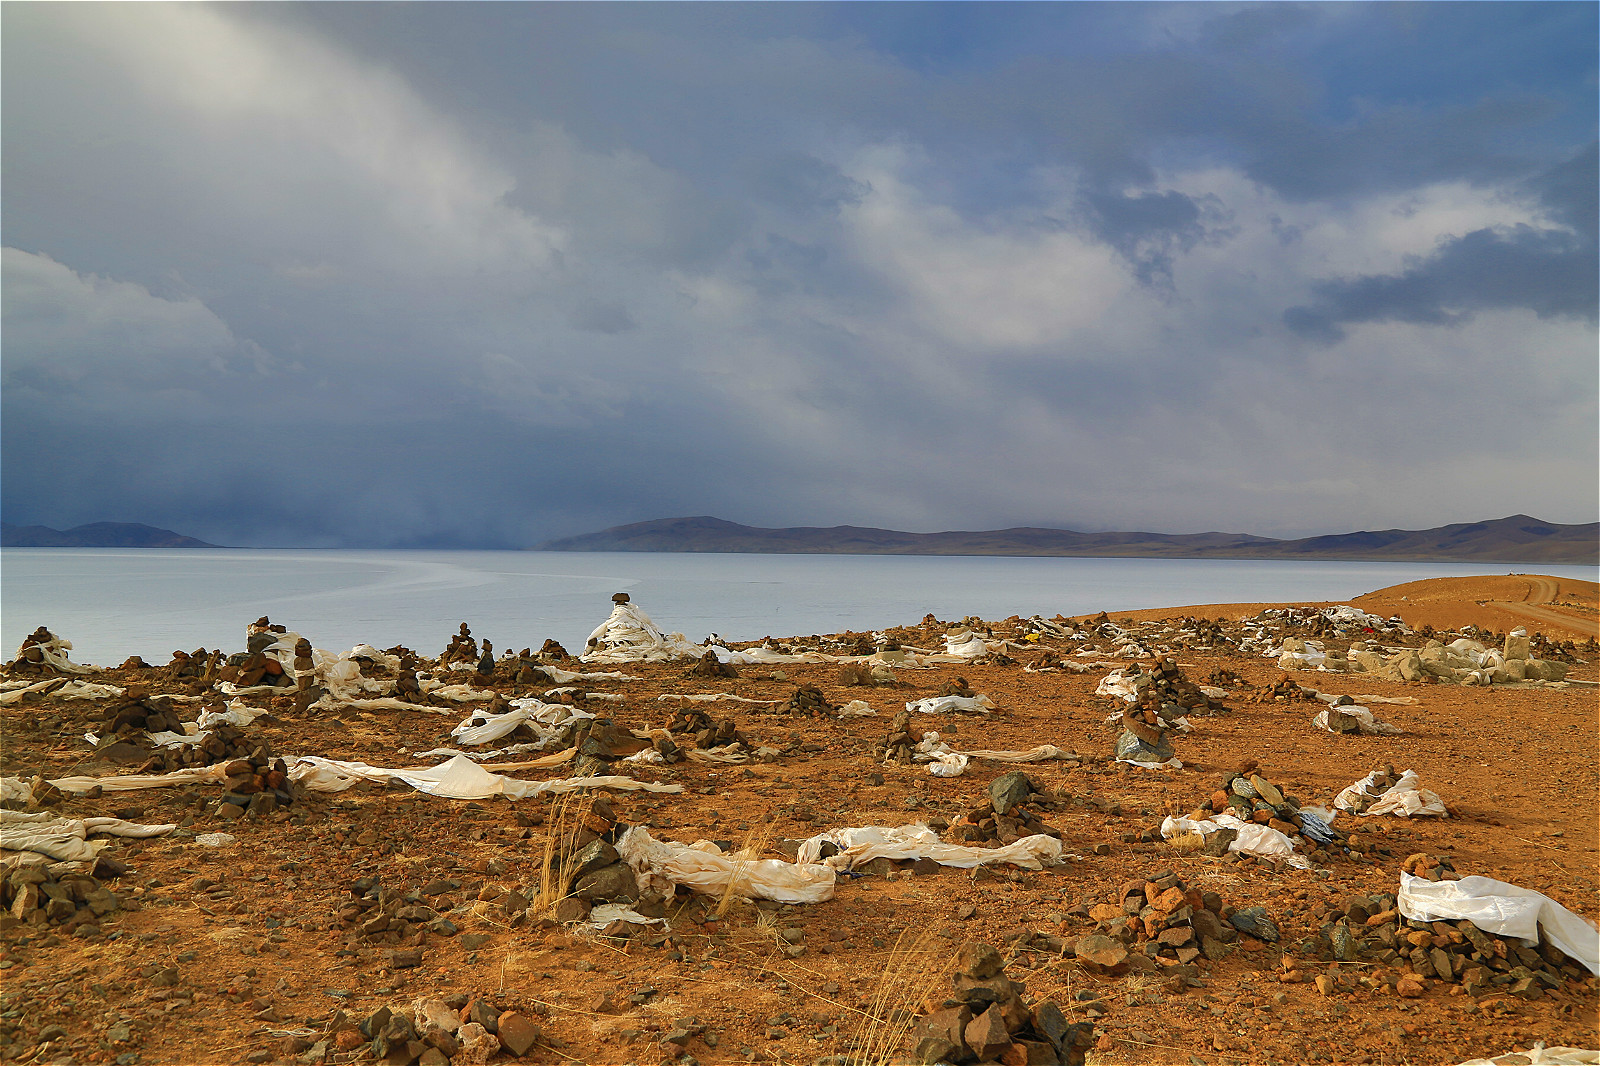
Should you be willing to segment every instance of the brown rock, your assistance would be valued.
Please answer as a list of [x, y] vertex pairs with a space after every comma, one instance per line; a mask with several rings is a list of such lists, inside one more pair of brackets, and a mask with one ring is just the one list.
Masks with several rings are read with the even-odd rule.
[[982, 1060], [996, 1059], [1010, 1045], [1010, 1035], [1006, 1029], [1002, 1013], [997, 1004], [991, 1006], [982, 1014], [967, 1024], [965, 1031], [966, 1042], [972, 1053]]
[[541, 1032], [537, 1025], [526, 1015], [516, 1011], [509, 1011], [498, 1015], [498, 1036], [501, 1043], [511, 1054], [519, 1057], [527, 1053], [541, 1038]]
[[974, 941], [970, 941], [962, 946], [956, 958], [955, 966], [958, 973], [979, 980], [985, 979], [1001, 973], [1004, 964], [1002, 958], [993, 946], [985, 943]]
[[1080, 964], [1093, 972], [1119, 975], [1128, 969], [1128, 951], [1123, 944], [1109, 937], [1096, 934], [1090, 934], [1079, 939], [1075, 946], [1075, 954]]

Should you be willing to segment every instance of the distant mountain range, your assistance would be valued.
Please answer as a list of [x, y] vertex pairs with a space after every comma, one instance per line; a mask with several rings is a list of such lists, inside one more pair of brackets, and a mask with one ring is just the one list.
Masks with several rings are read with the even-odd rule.
[[171, 531], [136, 523], [97, 522], [62, 531], [42, 526], [19, 526], [0, 522], [0, 547], [100, 547], [123, 548], [212, 548], [218, 546]]
[[1419, 530], [1365, 531], [1285, 541], [1234, 533], [1169, 534], [1134, 532], [1083, 533], [1070, 530], [1026, 527], [982, 532], [959, 531], [923, 534], [853, 526], [765, 529], [702, 516], [649, 521], [543, 542], [535, 550], [551, 551], [1050, 556], [1509, 562], [1600, 565], [1600, 522], [1577, 525], [1547, 523], [1521, 514], [1502, 519]]

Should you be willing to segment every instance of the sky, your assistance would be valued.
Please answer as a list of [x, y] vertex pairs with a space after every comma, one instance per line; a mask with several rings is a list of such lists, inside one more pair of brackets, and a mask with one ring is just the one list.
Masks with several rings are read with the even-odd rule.
[[758, 526], [857, 524], [920, 531], [1024, 526], [1297, 536], [1472, 521], [1523, 513], [1559, 523], [1597, 519], [1597, 38], [1596, 3], [1004, 3], [3, 5], [0, 513], [14, 525], [136, 521], [238, 546], [509, 548], [650, 518], [705, 514]]

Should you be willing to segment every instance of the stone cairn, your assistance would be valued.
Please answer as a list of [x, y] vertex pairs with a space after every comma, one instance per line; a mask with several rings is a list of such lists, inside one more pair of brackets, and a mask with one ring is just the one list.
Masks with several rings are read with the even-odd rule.
[[890, 725], [880, 760], [885, 765], [893, 764], [910, 765], [912, 761], [912, 754], [919, 737], [912, 737], [911, 724], [912, 712], [908, 709], [897, 712]]
[[[1385, 991], [1408, 998], [1417, 998], [1438, 985], [1458, 985], [1462, 993], [1485, 999], [1495, 995], [1532, 1001], [1557, 990], [1577, 991], [1573, 986], [1595, 980], [1582, 965], [1545, 940], [1532, 945], [1484, 932], [1468, 921], [1419, 921], [1400, 915], [1394, 894], [1385, 893], [1372, 896], [1356, 896], [1326, 909], [1319, 934], [1300, 944], [1301, 959], [1285, 954], [1279, 980], [1285, 983], [1314, 983], [1325, 996], [1336, 992]], [[1407, 872], [1430, 881], [1459, 879], [1448, 860], [1419, 852], [1407, 858], [1402, 867]], [[1347, 972], [1329, 963], [1362, 963], [1360, 972]]]
[[813, 685], [802, 685], [797, 687], [787, 702], [777, 707], [777, 713], [785, 713], [792, 716], [830, 718], [836, 717], [840, 708], [830, 703], [820, 689]]
[[44, 647], [57, 639], [45, 626], [40, 626], [23, 641], [16, 659], [7, 665], [8, 671], [19, 673], [42, 673], [50, 669], [44, 658]]
[[1154, 667], [1150, 672], [1151, 682], [1150, 689], [1166, 714], [1172, 717], [1191, 715], [1207, 715], [1226, 712], [1227, 708], [1220, 702], [1206, 695], [1197, 684], [1191, 681], [1171, 656], [1161, 656], [1156, 661]]
[[1148, 705], [1135, 705], [1123, 711], [1121, 722], [1122, 730], [1115, 743], [1113, 754], [1116, 759], [1140, 762], [1164, 762], [1175, 757], [1168, 727], [1161, 717], [1159, 709]]
[[616, 748], [623, 740], [613, 720], [606, 717], [579, 720], [573, 734], [573, 740], [577, 750], [573, 771], [574, 776], [594, 776], [608, 773], [611, 764], [618, 756]]
[[1222, 776], [1218, 789], [1190, 816], [1202, 821], [1214, 813], [1230, 813], [1244, 821], [1265, 825], [1287, 836], [1295, 847], [1314, 861], [1326, 862], [1347, 850], [1350, 840], [1345, 832], [1311, 815], [1301, 812], [1299, 801], [1256, 771], [1255, 760], [1249, 760], [1238, 769]]
[[1226, 906], [1218, 893], [1204, 892], [1185, 883], [1170, 870], [1127, 881], [1120, 889], [1117, 903], [1096, 904], [1088, 913], [1097, 923], [1097, 932], [1078, 939], [1074, 949], [1080, 965], [1090, 972], [1118, 976], [1135, 966], [1130, 948], [1177, 977], [1191, 972], [1173, 968], [1192, 965], [1201, 955], [1212, 962], [1231, 954], [1241, 933], [1269, 943], [1279, 940], [1279, 931], [1261, 906], [1237, 910]]
[[477, 663], [479, 656], [476, 639], [472, 638], [468, 623], [461, 622], [458, 633], [452, 636], [449, 643], [439, 659], [439, 668], [446, 669], [454, 662]]
[[547, 638], [538, 654], [538, 658], [547, 662], [563, 662], [571, 657], [563, 646], [553, 639]]
[[1030, 1007], [1022, 1000], [1025, 984], [1011, 980], [1005, 973], [1003, 959], [992, 945], [970, 941], [958, 951], [951, 980], [952, 992], [940, 1008], [921, 1015], [912, 1023], [911, 1036], [915, 1041], [914, 1058], [917, 1063], [1021, 1062], [1041, 1066], [1081, 1066], [1093, 1041], [1093, 1023], [1069, 1023], [1057, 1003], [1049, 1000]]
[[688, 672], [687, 676], [703, 678], [737, 678], [741, 675], [733, 665], [721, 662], [714, 651], [708, 650], [695, 664]]
[[97, 932], [100, 921], [122, 909], [122, 902], [99, 879], [128, 873], [129, 868], [102, 855], [93, 861], [23, 863], [13, 867], [0, 884], [0, 901], [13, 918], [38, 928], [55, 927], [84, 936]]
[[950, 827], [947, 834], [955, 843], [1004, 846], [1029, 835], [1041, 834], [1061, 839], [1061, 832], [1041, 821], [1040, 816], [1044, 811], [1059, 806], [1057, 798], [1045, 792], [1022, 771], [1012, 771], [993, 779], [988, 788], [988, 802], [967, 812], [961, 821]]
[[748, 739], [738, 728], [733, 718], [729, 717], [717, 724], [704, 710], [692, 705], [685, 705], [680, 707], [666, 728], [668, 733], [688, 738], [696, 749], [704, 750], [735, 744], [746, 750], [752, 749]]
[[1296, 682], [1287, 678], [1281, 678], [1270, 686], [1256, 693], [1253, 698], [1255, 702], [1278, 702], [1311, 701], [1316, 700], [1316, 696], [1311, 692], [1303, 688]]

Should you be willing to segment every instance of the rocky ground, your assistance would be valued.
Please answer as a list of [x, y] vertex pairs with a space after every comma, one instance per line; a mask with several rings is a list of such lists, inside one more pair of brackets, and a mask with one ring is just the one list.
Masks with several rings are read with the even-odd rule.
[[[739, 766], [693, 762], [612, 770], [683, 787], [681, 794], [616, 793], [601, 824], [646, 825], [658, 839], [752, 843], [777, 858], [822, 829], [925, 822], [954, 836], [1008, 766], [974, 760], [963, 776], [946, 778], [874, 756], [904, 702], [948, 692], [957, 676], [996, 705], [991, 715], [913, 716], [959, 749], [1024, 749], [1051, 743], [1082, 756], [1022, 767], [1038, 790], [1035, 818], [1059, 832], [1069, 859], [1040, 871], [879, 862], [820, 904], [782, 905], [679, 894], [664, 902], [668, 928], [610, 937], [554, 921], [538, 891], [557, 810], [549, 799], [452, 802], [400, 787], [367, 787], [220, 812], [218, 785], [37, 797], [58, 814], [181, 824], [176, 834], [115, 843], [99, 869], [58, 872], [0, 920], [0, 1058], [32, 1062], [198, 1063], [351, 1061], [446, 1062], [887, 1061], [912, 1054], [934, 1016], [947, 1020], [977, 942], [995, 947], [1028, 1022], [984, 1046], [1003, 1061], [1047, 1061], [1046, 1017], [1093, 1025], [1088, 1062], [1451, 1063], [1543, 1042], [1597, 1048], [1597, 981], [1560, 972], [1529, 989], [1485, 965], [1480, 984], [1415, 975], [1409, 957], [1336, 959], [1327, 928], [1377, 915], [1411, 857], [1536, 888], [1592, 921], [1598, 917], [1596, 720], [1595, 585], [1477, 587], [1463, 582], [1377, 592], [1357, 603], [1437, 630], [1521, 626], [1574, 645], [1566, 685], [1460, 686], [1279, 670], [1274, 659], [1239, 652], [1225, 638], [1266, 604], [1184, 607], [1113, 620], [1173, 654], [1187, 678], [1229, 693], [1174, 744], [1185, 769], [1153, 772], [1108, 761], [1116, 733], [1104, 720], [1123, 705], [1093, 692], [1107, 670], [1026, 672], [1025, 665], [1081, 647], [1013, 619], [985, 625], [1030, 650], [937, 669], [895, 669], [893, 685], [827, 663], [737, 667], [738, 677], [695, 676], [688, 662], [627, 665], [640, 680], [585, 685], [624, 698], [602, 704], [621, 728], [664, 727], [680, 706], [657, 695], [721, 692], [790, 704], [781, 712], [726, 701], [702, 707], [775, 755]], [[1414, 768], [1456, 816], [1446, 819], [1340, 819], [1348, 844], [1311, 871], [1176, 848], [1153, 832], [1165, 815], [1193, 812], [1244, 761], [1303, 804], [1323, 803], [1380, 764]], [[271, 712], [248, 727], [241, 775], [270, 784], [274, 758], [314, 754], [393, 767], [442, 744], [463, 716], [413, 710], [305, 712], [290, 695], [246, 698]], [[25, 778], [130, 772], [97, 758], [82, 733], [103, 723], [104, 705], [43, 695], [5, 707], [0, 773]], [[1334, 693], [1416, 698], [1416, 704], [1372, 705], [1402, 736], [1340, 736], [1310, 727], [1319, 704], [1267, 695], [1285, 677]], [[936, 649], [952, 620], [929, 620], [888, 634], [909, 645]], [[150, 686], [160, 670], [115, 669], [92, 680]], [[858, 634], [782, 642], [837, 653], [859, 644]], [[833, 718], [827, 709], [865, 699], [877, 716]], [[1280, 936], [1251, 935], [1248, 908], [1259, 908]], [[1137, 937], [1116, 919], [1142, 911], [1155, 923]], [[1505, 611], [1523, 590], [1547, 617]], [[1395, 931], [1451, 947], [1448, 930], [1407, 930]], [[499, 671], [492, 687], [510, 697], [530, 691]], [[386, 904], [394, 917], [379, 930], [365, 924]], [[538, 780], [566, 771], [527, 769], [512, 774]], [[1180, 633], [1182, 618], [1219, 621]], [[1474, 947], [1456, 942], [1458, 972]]]

